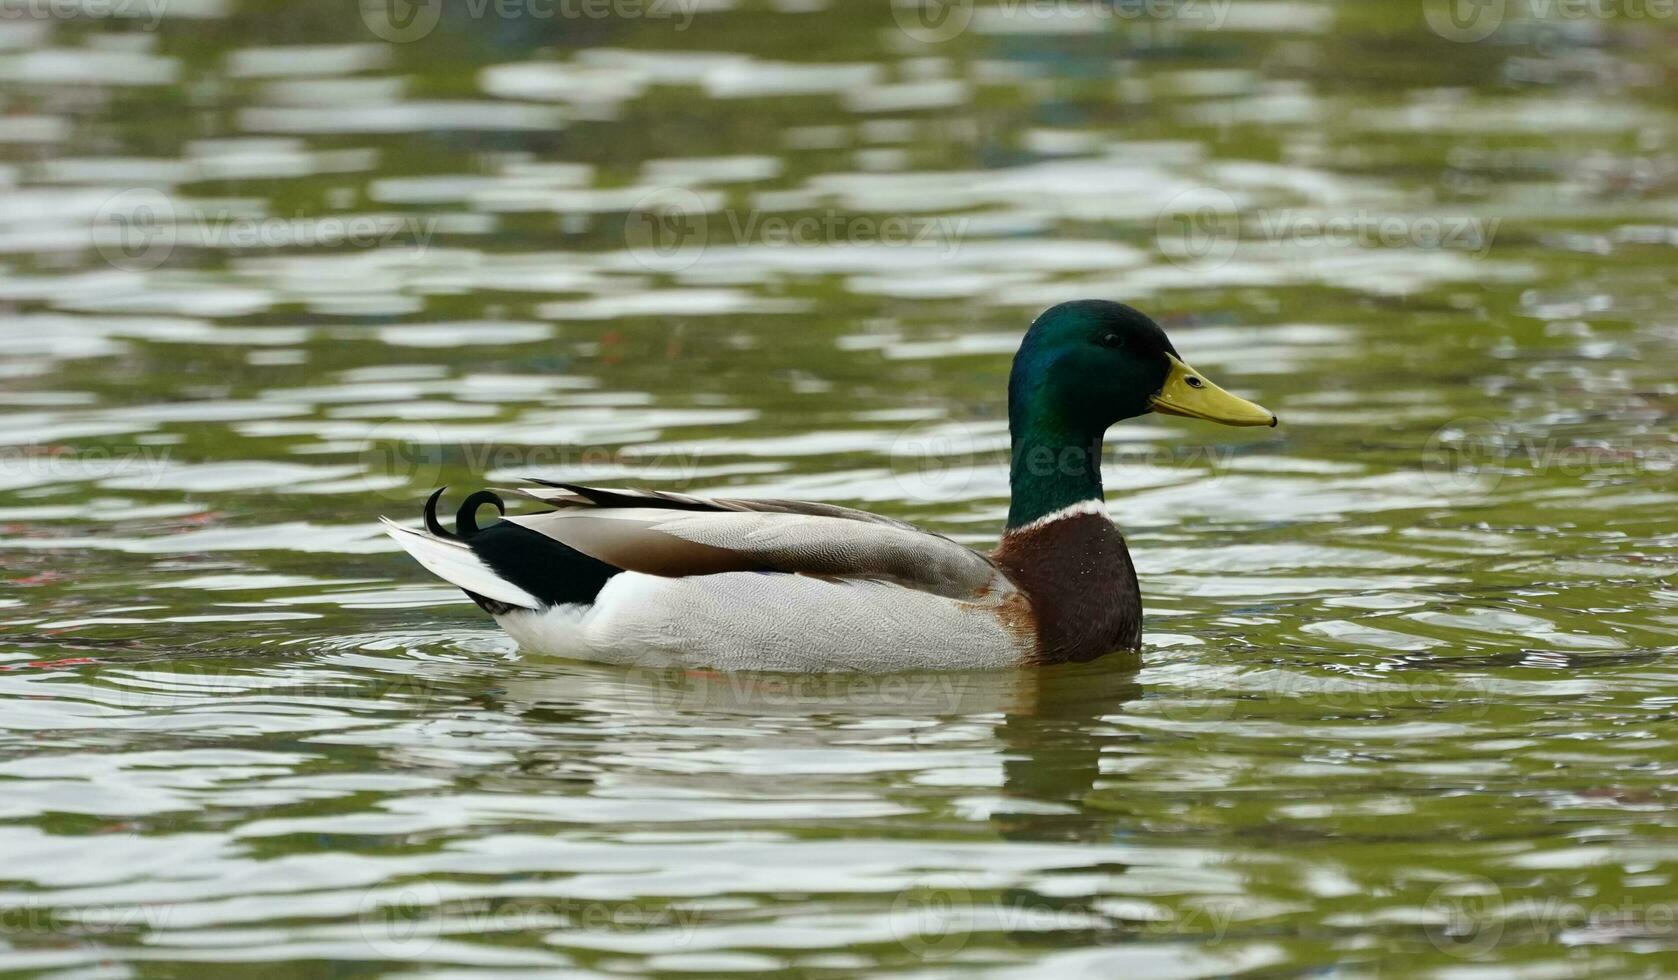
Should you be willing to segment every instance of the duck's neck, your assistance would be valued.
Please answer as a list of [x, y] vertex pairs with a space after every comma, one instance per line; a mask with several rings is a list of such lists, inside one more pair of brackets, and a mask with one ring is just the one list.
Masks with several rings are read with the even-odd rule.
[[1065, 424], [1051, 414], [1033, 410], [1033, 406], [1010, 406], [1012, 457], [1010, 474], [1011, 502], [1006, 531], [1014, 531], [1055, 515], [1093, 512], [1103, 501], [1101, 470], [1102, 432], [1088, 432], [1086, 427]]

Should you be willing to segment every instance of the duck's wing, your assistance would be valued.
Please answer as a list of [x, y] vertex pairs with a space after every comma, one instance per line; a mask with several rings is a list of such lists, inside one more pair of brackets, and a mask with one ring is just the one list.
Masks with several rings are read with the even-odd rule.
[[751, 511], [701, 511], [645, 507], [571, 508], [505, 519], [509, 522], [618, 569], [670, 577], [750, 571], [883, 581], [951, 598], [973, 599], [997, 588], [1000, 571], [988, 558], [945, 537], [907, 525], [877, 523], [823, 514]]
[[859, 509], [820, 503], [771, 498], [706, 498], [672, 492], [641, 489], [602, 488], [540, 480], [533, 480], [539, 486], [507, 488], [503, 492], [542, 502], [560, 508], [634, 508], [655, 507], [664, 509], [709, 512], [743, 512], [797, 514], [840, 518], [928, 533], [912, 524]]
[[[435, 520], [435, 496], [427, 504], [425, 531], [393, 527], [391, 534], [428, 568], [474, 595], [525, 608], [537, 607], [519, 595], [533, 597], [544, 605], [592, 602], [605, 582], [621, 571], [676, 578], [735, 572], [777, 573], [888, 583], [952, 599], [995, 601], [1013, 588], [992, 560], [943, 536], [859, 510], [789, 501], [715, 500], [646, 491], [609, 490], [567, 485], [520, 493], [558, 508], [549, 512], [508, 517], [479, 531], [469, 512], [479, 502], [501, 503], [494, 495], [473, 494], [457, 519], [457, 533], [450, 534]], [[493, 593], [484, 587], [486, 573], [506, 584]]]

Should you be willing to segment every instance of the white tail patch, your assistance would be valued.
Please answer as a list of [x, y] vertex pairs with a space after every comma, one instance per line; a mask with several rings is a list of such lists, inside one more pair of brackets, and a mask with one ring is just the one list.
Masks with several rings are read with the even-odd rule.
[[386, 518], [380, 518], [386, 532], [425, 568], [457, 587], [493, 600], [534, 610], [542, 608], [542, 602], [521, 588], [501, 577], [479, 559], [466, 544], [442, 538], [427, 532], [404, 527]]

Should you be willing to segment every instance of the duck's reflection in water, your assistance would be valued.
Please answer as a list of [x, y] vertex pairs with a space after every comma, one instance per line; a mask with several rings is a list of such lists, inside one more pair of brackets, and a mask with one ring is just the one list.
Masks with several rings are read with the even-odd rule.
[[[1054, 942], [1056, 937], [1128, 943], [1141, 926], [1100, 907], [1102, 896], [1128, 873], [1109, 845], [1123, 832], [1123, 816], [1089, 803], [1102, 777], [1102, 752], [1139, 735], [1111, 721], [1139, 693], [1136, 658], [1119, 655], [1085, 664], [1007, 672], [866, 674], [761, 674], [530, 661], [501, 687], [502, 708], [545, 735], [521, 754], [525, 765], [504, 777], [529, 792], [532, 776], [554, 792], [606, 801], [664, 799], [668, 805], [639, 830], [666, 840], [672, 831], [711, 841], [762, 838], [767, 848], [794, 854], [827, 853], [852, 865], [852, 888], [808, 900], [837, 914], [878, 916], [884, 900], [911, 949], [933, 937], [968, 948]], [[999, 838], [1025, 846], [1017, 858], [1033, 870], [975, 867], [971, 852]], [[904, 848], [899, 842], [907, 825], [942, 836], [944, 846]], [[915, 913], [922, 899], [955, 904], [951, 922]], [[1045, 875], [1072, 888], [1073, 892], [1039, 884]], [[635, 833], [637, 828], [617, 824], [614, 833]]]
[[1140, 658], [1123, 652], [1093, 662], [1020, 673], [1016, 701], [994, 728], [1002, 760], [1004, 796], [1019, 805], [999, 807], [992, 815], [993, 823], [1003, 838], [1025, 840], [1100, 841], [1111, 836], [1112, 813], [1088, 811], [1085, 804], [1100, 777], [1102, 751], [1119, 740], [1137, 737], [1102, 721], [1142, 694], [1136, 675]]
[[705, 795], [762, 790], [785, 792], [776, 777], [798, 774], [802, 791], [862, 794], [919, 810], [956, 808], [970, 819], [985, 819], [1004, 839], [1093, 842], [1110, 836], [1113, 813], [1086, 809], [1085, 802], [1100, 777], [1103, 748], [1136, 736], [1104, 721], [1140, 694], [1135, 655], [1118, 654], [1089, 663], [1031, 670], [878, 674], [796, 674], [629, 667], [547, 661], [505, 678], [496, 696], [505, 710], [551, 733], [527, 753], [523, 773], [543, 772], [589, 783], [592, 776], [613, 770], [618, 778], [680, 779], [705, 776]]

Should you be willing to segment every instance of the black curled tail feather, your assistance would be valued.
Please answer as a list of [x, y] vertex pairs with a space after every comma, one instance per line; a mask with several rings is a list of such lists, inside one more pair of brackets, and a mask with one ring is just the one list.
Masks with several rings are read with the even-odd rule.
[[478, 533], [480, 529], [476, 522], [476, 513], [481, 506], [489, 504], [494, 506], [500, 516], [506, 513], [505, 503], [497, 493], [487, 490], [480, 490], [468, 496], [462, 503], [456, 513], [455, 521], [456, 531], [452, 532], [442, 526], [437, 516], [437, 506], [442, 495], [446, 490], [447, 486], [438, 488], [427, 500], [424, 509], [424, 520], [427, 530], [434, 535], [449, 540], [462, 541]]
[[457, 511], [455, 522], [457, 535], [464, 538], [477, 534], [480, 530], [476, 523], [476, 511], [486, 503], [494, 506], [499, 515], [505, 515], [506, 511], [505, 503], [496, 492], [488, 490], [480, 490], [468, 496]]
[[436, 509], [438, 501], [448, 487], [444, 486], [434, 491], [427, 500], [424, 509], [424, 522], [428, 531], [435, 536], [448, 540], [459, 540], [458, 536], [444, 528], [437, 519]]
[[[466, 544], [478, 558], [486, 563], [496, 574], [549, 605], [591, 603], [605, 583], [623, 570], [577, 551], [563, 543], [505, 519], [480, 529], [475, 514], [485, 503], [494, 506], [499, 514], [506, 515], [505, 501], [495, 491], [481, 490], [468, 496], [456, 512], [454, 533], [442, 526], [435, 511], [446, 486], [435, 491], [425, 503], [424, 520], [427, 530], [437, 537]], [[495, 615], [513, 611], [515, 607], [462, 589], [478, 606]]]

